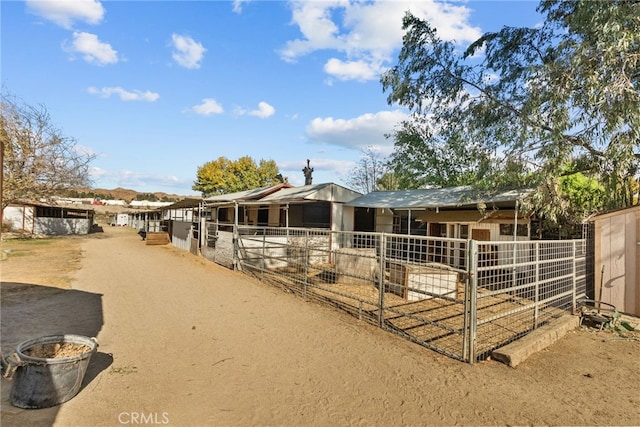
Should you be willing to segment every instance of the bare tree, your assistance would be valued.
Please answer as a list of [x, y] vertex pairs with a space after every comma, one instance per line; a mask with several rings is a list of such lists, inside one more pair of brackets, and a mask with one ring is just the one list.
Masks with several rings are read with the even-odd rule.
[[374, 191], [380, 190], [379, 185], [379, 181], [388, 171], [387, 162], [375, 148], [370, 146], [363, 150], [363, 154], [356, 167], [352, 169], [346, 181], [351, 188], [364, 194]]
[[3, 154], [2, 159], [3, 178], [2, 193], [2, 210], [11, 202], [18, 200], [46, 200], [69, 188], [90, 186], [89, 165], [95, 156], [79, 149], [76, 140], [65, 136], [52, 124], [50, 116], [45, 106], [41, 105], [35, 107], [26, 104], [14, 96], [3, 93], [0, 96], [0, 140]]

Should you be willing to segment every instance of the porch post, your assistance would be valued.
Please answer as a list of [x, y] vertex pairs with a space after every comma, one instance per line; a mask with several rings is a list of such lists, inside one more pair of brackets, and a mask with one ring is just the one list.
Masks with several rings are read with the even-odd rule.
[[205, 238], [206, 220], [206, 214], [205, 216], [206, 208], [206, 203], [207, 202], [203, 201], [199, 203], [199, 219], [200, 223], [199, 238], [199, 242], [198, 244], [200, 249], [205, 245], [206, 237]]
[[381, 272], [379, 280], [379, 301], [378, 326], [382, 328], [384, 324], [384, 308], [385, 300], [384, 302], [385, 279], [384, 272], [385, 274], [386, 256], [385, 250], [386, 244], [386, 236], [384, 232], [380, 236], [380, 245], [379, 249], [380, 253], [380, 265], [381, 263], [380, 272]]
[[239, 210], [237, 201], [234, 201], [234, 216], [233, 239], [233, 269], [238, 271], [238, 261], [239, 257], [238, 255], [239, 247], [238, 240], [239, 236], [238, 223], [238, 218]]

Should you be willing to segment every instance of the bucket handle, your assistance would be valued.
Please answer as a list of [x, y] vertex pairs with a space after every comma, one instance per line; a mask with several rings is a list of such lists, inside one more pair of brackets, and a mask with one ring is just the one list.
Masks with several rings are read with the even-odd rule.
[[[17, 352], [15, 352], [6, 357], [0, 352], [0, 366], [1, 376], [7, 380], [11, 380], [17, 369], [20, 367], [28, 365], [30, 362], [22, 360]], [[98, 348], [99, 344], [96, 337], [91, 337], [90, 340], [95, 343], [94, 351]], [[39, 364], [35, 363], [31, 362], [31, 364]]]
[[12, 379], [14, 374], [18, 367], [27, 365], [26, 361], [21, 360], [18, 354], [14, 352], [7, 357], [4, 357], [4, 355], [1, 355], [0, 360], [1, 369], [2, 373], [2, 377], [8, 380]]

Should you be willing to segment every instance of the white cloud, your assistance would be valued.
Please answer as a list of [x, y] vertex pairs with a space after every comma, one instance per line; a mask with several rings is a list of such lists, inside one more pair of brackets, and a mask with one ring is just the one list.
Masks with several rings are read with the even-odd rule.
[[325, 72], [342, 80], [354, 79], [363, 80], [376, 80], [382, 69], [393, 60], [392, 54], [402, 46], [402, 19], [407, 9], [418, 17], [433, 23], [442, 39], [460, 42], [469, 42], [477, 39], [481, 34], [480, 29], [469, 24], [470, 9], [462, 4], [453, 5], [438, 2], [434, 0], [353, 2], [336, 0], [328, 1], [291, 2], [292, 14], [292, 23], [297, 26], [302, 34], [301, 38], [288, 41], [280, 52], [282, 60], [293, 61], [302, 56], [318, 50], [334, 50], [342, 53], [345, 57], [331, 59], [325, 65]]
[[97, 153], [91, 148], [80, 144], [76, 144], [73, 148], [73, 151], [78, 154], [82, 156], [97, 156]]
[[251, 0], [233, 0], [233, 4], [232, 8], [233, 12], [240, 14], [242, 12], [242, 8], [244, 3], [247, 3]]
[[336, 77], [341, 80], [350, 80], [354, 79], [363, 81], [376, 79], [380, 76], [382, 69], [379, 64], [373, 64], [373, 63], [361, 60], [357, 61], [343, 61], [336, 58], [332, 58], [324, 65], [324, 71], [328, 74]]
[[194, 112], [200, 115], [208, 116], [214, 114], [220, 114], [224, 112], [223, 106], [219, 105], [216, 100], [211, 98], [204, 98], [201, 104], [193, 106], [191, 109]]
[[67, 29], [71, 29], [75, 21], [79, 21], [90, 24], [99, 24], [102, 20], [105, 12], [101, 2], [94, 0], [61, 0], [57, 1], [33, 0], [26, 0], [27, 7], [31, 13], [51, 21], [60, 26]]
[[275, 112], [275, 108], [267, 103], [263, 101], [258, 103], [258, 109], [250, 111], [248, 114], [251, 115], [261, 118], [266, 118], [271, 116], [276, 113]]
[[159, 99], [159, 94], [154, 92], [147, 91], [143, 92], [139, 90], [128, 91], [120, 87], [106, 87], [99, 89], [90, 86], [87, 90], [90, 94], [99, 96], [103, 98], [108, 98], [112, 95], [116, 95], [123, 101], [144, 101], [153, 102]]
[[200, 67], [204, 54], [207, 50], [201, 43], [197, 42], [190, 37], [176, 34], [172, 34], [172, 41], [174, 50], [172, 56], [172, 57], [180, 66], [191, 69], [196, 69]]
[[[193, 183], [193, 178], [182, 178], [171, 175], [162, 175], [138, 172], [129, 170], [108, 170], [97, 167], [91, 167], [90, 172], [91, 178], [96, 182], [96, 186], [109, 188], [114, 187], [133, 188], [139, 191], [149, 191], [153, 192], [158, 191], [158, 188], [173, 188], [173, 191], [184, 192], [184, 188], [190, 188]], [[191, 195], [194, 191], [188, 191]]]
[[83, 32], [73, 32], [73, 40], [71, 45], [62, 46], [65, 50], [71, 53], [79, 53], [86, 62], [102, 66], [109, 64], [113, 64], [118, 62], [118, 56], [117, 51], [112, 48], [110, 44], [101, 42], [95, 34]]
[[406, 114], [398, 109], [394, 111], [383, 111], [376, 113], [368, 113], [352, 119], [316, 118], [309, 123], [306, 129], [306, 135], [312, 143], [338, 146], [356, 150], [362, 150], [369, 147], [379, 150], [384, 156], [390, 154], [393, 148], [393, 141], [384, 136], [391, 133], [395, 126], [407, 118]]
[[249, 115], [255, 116], [261, 118], [267, 118], [275, 114], [275, 108], [269, 104], [263, 101], [258, 103], [258, 108], [253, 110], [248, 110], [245, 108], [239, 106], [234, 109], [234, 114], [238, 116]]

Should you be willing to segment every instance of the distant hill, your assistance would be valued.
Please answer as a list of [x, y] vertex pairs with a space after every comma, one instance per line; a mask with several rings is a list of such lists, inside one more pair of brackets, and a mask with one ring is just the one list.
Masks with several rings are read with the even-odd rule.
[[153, 200], [155, 197], [155, 201], [167, 201], [174, 202], [190, 197], [186, 196], [161, 192], [147, 193], [139, 192], [134, 190], [121, 188], [110, 189], [94, 188], [78, 188], [70, 191], [66, 196], [71, 197], [77, 197], [81, 198], [86, 197], [90, 197], [104, 199], [123, 200], [128, 203], [135, 199]]

